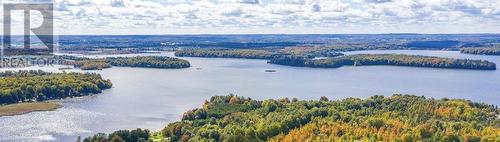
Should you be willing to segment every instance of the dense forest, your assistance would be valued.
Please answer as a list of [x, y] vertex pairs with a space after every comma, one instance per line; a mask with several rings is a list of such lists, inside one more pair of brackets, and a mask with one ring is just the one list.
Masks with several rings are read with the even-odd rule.
[[[392, 33], [388, 34], [301, 34], [293, 35], [279, 34], [237, 35], [174, 35], [115, 35], [85, 36], [87, 35], [79, 36], [74, 35], [60, 36], [58, 39], [59, 47], [62, 52], [84, 50], [91, 50], [93, 54], [97, 50], [101, 50], [105, 52], [113, 49], [117, 51], [124, 49], [152, 49], [156, 51], [164, 49], [183, 48], [227, 48], [238, 49], [259, 48], [276, 48], [296, 46], [335, 46], [340, 48], [349, 50], [355, 48], [363, 50], [386, 49], [431, 49], [435, 50], [450, 49], [457, 49], [463, 47], [477, 47], [498, 44], [498, 34], [437, 34]], [[22, 44], [22, 37], [13, 36], [13, 42], [18, 41]]]
[[299, 56], [304, 56], [309, 58], [320, 57], [333, 57], [343, 55], [337, 52], [340, 50], [336, 48], [322, 47], [288, 47], [286, 48], [277, 48], [255, 49], [229, 49], [219, 48], [197, 49], [191, 49], [177, 50], [175, 53], [176, 56], [183, 57], [197, 57], [220, 58], [236, 58], [257, 59], [271, 59], [274, 55], [289, 54]]
[[289, 48], [285, 48], [278, 50], [277, 55], [287, 54], [295, 56], [302, 56], [306, 58], [325, 57], [334, 57], [343, 55], [344, 54], [338, 52], [345, 50], [343, 48], [327, 47], [287, 47]]
[[112, 66], [112, 65], [103, 60], [99, 60], [95, 59], [97, 60], [86, 60], [75, 62], [74, 63], [74, 67], [81, 68], [79, 69], [86, 70], [100, 70], [113, 67]]
[[273, 56], [283, 54], [289, 54], [299, 56], [304, 56], [309, 58], [320, 57], [333, 57], [343, 55], [337, 51], [342, 51], [338, 48], [330, 47], [287, 47], [285, 48], [276, 48], [254, 49], [229, 49], [219, 48], [197, 49], [191, 49], [177, 50], [175, 53], [176, 56], [185, 57], [202, 57], [225, 58], [237, 58], [258, 59], [271, 59]]
[[347, 65], [361, 66], [370, 65], [384, 65], [405, 66], [420, 67], [443, 68], [465, 69], [488, 70], [496, 70], [496, 64], [491, 62], [480, 60], [459, 59], [445, 58], [425, 56], [414, 55], [392, 54], [359, 54], [353, 55], [341, 56], [329, 58], [315, 58], [311, 59], [306, 57], [301, 56], [287, 55], [277, 55], [272, 58], [268, 63], [275, 64], [295, 66], [311, 67], [320, 68], [335, 68]]
[[498, 47], [496, 48], [464, 48], [460, 50], [462, 52], [460, 53], [469, 54], [486, 55], [500, 55], [500, 48]]
[[[203, 107], [185, 112], [181, 121], [171, 123], [162, 130], [147, 137], [140, 137], [146, 140], [165, 141], [226, 141], [235, 142], [246, 141], [250, 142], [257, 141], [283, 141], [287, 142], [304, 141], [431, 141], [443, 141], [456, 142], [460, 141], [473, 142], [489, 142], [500, 141], [500, 110], [495, 106], [458, 99], [436, 99], [419, 96], [397, 94], [389, 97], [375, 96], [365, 99], [350, 98], [332, 101], [325, 97], [321, 97], [319, 101], [310, 101], [285, 98], [276, 100], [272, 99], [260, 101], [233, 95], [223, 96], [215, 96], [204, 102]], [[120, 136], [114, 134], [120, 131], [107, 136], [108, 140]], [[94, 140], [88, 142], [96, 142], [100, 140], [94, 137], [87, 138]], [[98, 134], [105, 138], [105, 134]]]
[[112, 83], [108, 80], [104, 80], [99, 74], [91, 73], [49, 73], [38, 70], [39, 71], [16, 71], [18, 72], [6, 71], [0, 73], [0, 104], [9, 104], [21, 102], [43, 101], [44, 100], [58, 99], [76, 96], [82, 96], [101, 93], [101, 91], [112, 87]]
[[266, 50], [250, 49], [186, 49], [184, 50], [179, 50], [175, 52], [175, 55], [179, 57], [198, 57], [219, 58], [237, 58], [256, 59], [267, 59], [271, 57], [274, 53], [271, 51]]
[[496, 70], [496, 64], [491, 62], [479, 60], [458, 59], [423, 56], [413, 55], [391, 54], [379, 54], [371, 55], [367, 54], [351, 55], [343, 55], [337, 48], [321, 47], [290, 47], [288, 48], [260, 49], [188, 49], [176, 51], [175, 55], [183, 57], [206, 57], [231, 58], [267, 59], [272, 64], [306, 67], [325, 68], [335, 68], [347, 65], [363, 66], [364, 65], [384, 65], [405, 66], [420, 67], [443, 68], [466, 69], [489, 70]]
[[106, 62], [114, 66], [129, 67], [135, 67], [154, 68], [186, 68], [190, 67], [190, 65], [189, 61], [181, 59], [163, 56], [139, 56], [135, 57], [114, 57], [106, 58]]
[[113, 67], [111, 66], [130, 67], [156, 68], [163, 68], [167, 69], [174, 68], [186, 68], [190, 67], [189, 61], [181, 59], [162, 56], [147, 56], [125, 57], [112, 57], [97, 59], [86, 58], [67, 56], [60, 56], [60, 58], [67, 60], [62, 64], [70, 65], [74, 65], [74, 66], [83, 70], [98, 70]]
[[[145, 142], [149, 140], [150, 140], [150, 131], [146, 129], [145, 130], [141, 129], [130, 130], [122, 130], [116, 131], [108, 135], [101, 133], [95, 135], [91, 137], [84, 138], [82, 142], [109, 142], [107, 141], [114, 142]], [[79, 137], [76, 142], [80, 142], [82, 141]]]

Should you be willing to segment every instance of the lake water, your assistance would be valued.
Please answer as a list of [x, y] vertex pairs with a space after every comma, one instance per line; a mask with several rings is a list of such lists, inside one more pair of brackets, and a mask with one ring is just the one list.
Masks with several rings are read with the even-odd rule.
[[[192, 67], [187, 69], [154, 69], [115, 67], [96, 72], [100, 73], [105, 78], [112, 80], [114, 87], [94, 96], [58, 100], [64, 107], [55, 111], [30, 113], [24, 115], [0, 117], [0, 141], [74, 141], [77, 136], [88, 136], [98, 132], [110, 132], [121, 129], [147, 128], [153, 130], [159, 130], [169, 123], [180, 119], [183, 112], [193, 108], [200, 107], [203, 101], [214, 95], [225, 95], [232, 93], [257, 99], [278, 98], [284, 97], [304, 99], [318, 99], [322, 96], [327, 96], [331, 99], [341, 99], [351, 97], [366, 98], [373, 95], [391, 95], [395, 93], [412, 94], [438, 98], [461, 98], [491, 104], [500, 105], [500, 71], [484, 71], [385, 66], [368, 66], [356, 67], [350, 66], [333, 69], [321, 69], [294, 67], [267, 64], [265, 60], [201, 58], [183, 58], [191, 61]], [[412, 51], [390, 50], [388, 51], [366, 51], [350, 52], [346, 54], [373, 53], [400, 53], [459, 58], [484, 59], [500, 64], [500, 56], [465, 55], [455, 51]], [[33, 67], [51, 71], [58, 71], [56, 67]], [[153, 55], [173, 56], [172, 53], [154, 53]], [[272, 73], [266, 72], [269, 68], [278, 71]]]

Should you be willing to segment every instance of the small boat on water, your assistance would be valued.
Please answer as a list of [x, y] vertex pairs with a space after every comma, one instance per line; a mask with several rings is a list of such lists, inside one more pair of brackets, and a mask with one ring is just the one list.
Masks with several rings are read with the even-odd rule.
[[265, 72], [278, 72], [275, 70], [265, 70]]

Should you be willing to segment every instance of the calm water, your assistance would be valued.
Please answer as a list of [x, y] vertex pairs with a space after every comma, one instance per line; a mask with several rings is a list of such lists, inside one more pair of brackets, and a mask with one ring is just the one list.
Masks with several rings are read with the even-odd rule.
[[[182, 113], [186, 110], [201, 106], [202, 101], [214, 95], [225, 95], [230, 93], [259, 99], [289, 97], [296, 97], [302, 99], [317, 99], [321, 96], [327, 96], [331, 99], [340, 99], [350, 97], [365, 98], [374, 95], [390, 95], [396, 93], [412, 94], [438, 98], [459, 98], [500, 105], [500, 71], [482, 71], [383, 66], [345, 67], [334, 69], [318, 69], [282, 66], [266, 64], [266, 60], [198, 58], [184, 58], [189, 60], [193, 67], [186, 69], [149, 69], [116, 67], [95, 72], [102, 74], [104, 78], [112, 80], [114, 87], [101, 94], [88, 97], [60, 100], [64, 107], [55, 111], [30, 113], [25, 115], [0, 117], [0, 141], [74, 141], [77, 135], [86, 136], [99, 132], [109, 132], [120, 129], [146, 128], [158, 131], [170, 122], [179, 120]], [[399, 53], [424, 55], [459, 58], [484, 59], [500, 64], [500, 56], [488, 56], [466, 55], [450, 51], [360, 51], [347, 54], [370, 53]], [[275, 69], [276, 73], [266, 73], [265, 69]], [[51, 71], [57, 71], [57, 68], [42, 68]], [[172, 56], [171, 52], [155, 55], [165, 55]]]

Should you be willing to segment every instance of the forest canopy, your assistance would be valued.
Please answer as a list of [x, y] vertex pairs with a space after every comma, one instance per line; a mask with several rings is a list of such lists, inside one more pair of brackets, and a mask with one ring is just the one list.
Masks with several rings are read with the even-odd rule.
[[104, 90], [112, 87], [112, 83], [108, 80], [104, 80], [99, 74], [91, 73], [50, 73], [39, 70], [37, 71], [32, 70], [28, 71], [19, 71], [15, 72], [11, 71], [0, 72], [0, 104], [9, 104], [21, 102], [32, 102], [64, 98], [78, 96], [83, 96], [100, 93]]
[[187, 68], [191, 66], [189, 61], [181, 59], [169, 57], [161, 56], [147, 56], [125, 57], [111, 57], [96, 59], [78, 57], [68, 56], [61, 56], [62, 59], [68, 60], [67, 62], [63, 62], [67, 65], [72, 65], [83, 70], [98, 70], [113, 67], [111, 66], [130, 67], [155, 68], [170, 69]]
[[274, 64], [296, 66], [308, 67], [321, 68], [336, 68], [348, 65], [353, 66], [380, 65], [406, 66], [417, 67], [443, 68], [464, 69], [487, 70], [496, 70], [496, 64], [488, 61], [481, 60], [459, 59], [446, 58], [426, 56], [415, 55], [393, 54], [357, 54], [355, 55], [350, 55], [334, 57], [322, 58], [316, 58], [312, 59], [301, 56], [285, 55], [278, 55], [273, 57], [268, 63]]
[[175, 53], [176, 56], [183, 57], [197, 57], [220, 58], [236, 58], [257, 59], [271, 59], [274, 55], [287, 54], [298, 56], [302, 56], [310, 58], [319, 57], [333, 57], [338, 56], [344, 54], [338, 53], [338, 48], [320, 47], [288, 47], [286, 48], [277, 48], [255, 49], [230, 49], [218, 48], [196, 49], [191, 49], [177, 50]]
[[[155, 135], [155, 141], [212, 141], [216, 142], [223, 141], [235, 142], [272, 141], [283, 141], [287, 142], [304, 141], [431, 141], [482, 141], [487, 142], [500, 141], [500, 121], [499, 116], [500, 110], [495, 106], [458, 99], [436, 99], [419, 96], [397, 94], [389, 97], [375, 96], [365, 99], [351, 98], [331, 101], [326, 96], [317, 101], [311, 101], [285, 98], [260, 101], [231, 94], [227, 96], [215, 96], [204, 102], [203, 107], [185, 112], [181, 121], [171, 123], [162, 130], [150, 136], [151, 141]], [[107, 138], [113, 138], [110, 134]]]
[[[146, 142], [150, 137], [150, 131], [146, 129], [138, 129], [140, 128], [134, 130], [128, 131], [130, 130], [119, 130], [107, 135], [103, 133], [99, 133], [91, 137], [84, 138], [82, 142], [109, 142], [107, 141], [114, 142]], [[78, 139], [77, 142], [81, 141], [82, 140]]]
[[274, 64], [303, 67], [326, 68], [336, 68], [348, 65], [360, 66], [371, 65], [382, 65], [405, 66], [419, 67], [442, 68], [463, 69], [486, 70], [496, 70], [496, 64], [488, 61], [478, 60], [458, 59], [413, 55], [395, 54], [367, 54], [345, 55], [339, 52], [340, 50], [336, 48], [324, 47], [287, 47], [289, 48], [255, 49], [186, 49], [176, 51], [175, 55], [183, 57], [195, 57], [238, 58], [261, 59], [265, 59], [269, 60], [268, 63]]
[[269, 59], [274, 53], [271, 51], [266, 50], [248, 49], [187, 49], [183, 50], [179, 50], [175, 52], [175, 55], [181, 57], [199, 57], [218, 58], [236, 58], [257, 59]]
[[181, 59], [163, 56], [138, 56], [134, 57], [112, 57], [106, 58], [106, 62], [114, 66], [129, 67], [136, 67], [155, 68], [186, 68], [190, 67], [190, 65], [189, 61]]

